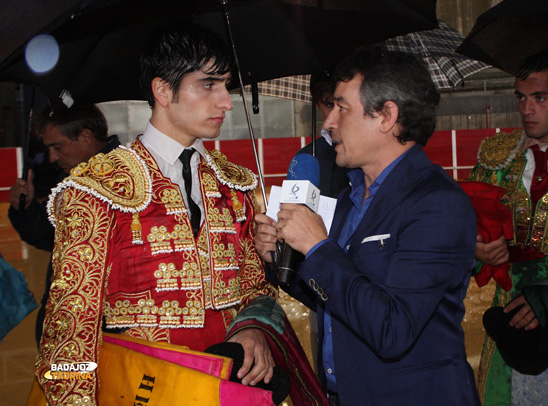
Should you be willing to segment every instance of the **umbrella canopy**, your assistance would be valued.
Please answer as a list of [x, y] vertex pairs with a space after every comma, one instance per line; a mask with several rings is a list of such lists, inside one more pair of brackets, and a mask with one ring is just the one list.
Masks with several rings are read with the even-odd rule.
[[478, 17], [472, 29], [457, 51], [462, 54], [480, 60], [515, 76], [521, 63], [529, 56], [548, 48], [548, 0], [504, 0]]
[[434, 82], [439, 89], [455, 89], [460, 82], [464, 85], [464, 79], [473, 74], [489, 67], [489, 65], [464, 56], [456, 52], [457, 47], [462, 43], [464, 37], [460, 32], [453, 28], [443, 21], [438, 20], [438, 28], [430, 30], [415, 32], [389, 39], [382, 43], [385, 48], [389, 50], [402, 51], [419, 55], [426, 63]]
[[[256, 91], [258, 95], [271, 96], [308, 103], [312, 103], [312, 97], [310, 91], [310, 75], [297, 75], [293, 76], [288, 76], [259, 82], [257, 85]], [[246, 93], [249, 94], [254, 91], [251, 86], [245, 86]], [[230, 92], [235, 93], [239, 92], [239, 89], [235, 89]]]
[[[84, 0], [2, 0], [0, 3], [0, 32], [0, 61], [4, 60], [14, 51], [40, 30], [44, 30], [46, 22], [50, 22], [50, 29], [54, 28], [55, 24], [69, 18], [73, 11], [78, 9], [81, 4]], [[40, 18], [29, 18], [29, 16], [40, 16]]]
[[[117, 100], [142, 100], [138, 79], [141, 54], [153, 33], [170, 24], [200, 24], [219, 34], [233, 50], [237, 60], [239, 85], [252, 84], [285, 76], [324, 72], [333, 66], [348, 53], [363, 43], [373, 43], [394, 36], [417, 30], [434, 28], [437, 24], [435, 17], [435, 0], [369, 0], [321, 1], [318, 6], [306, 6], [274, 0], [223, 0], [219, 6], [219, 0], [89, 0], [82, 8], [61, 25], [55, 23], [55, 29], [47, 30], [59, 43], [57, 64], [38, 73], [28, 68], [25, 58], [25, 48], [21, 47], [0, 64], [0, 81], [13, 81], [35, 85], [40, 88], [52, 104], [94, 103]], [[266, 198], [255, 142], [252, 142], [265, 202]], [[246, 102], [244, 97], [244, 107], [252, 141], [254, 137]]]
[[[80, 104], [116, 100], [143, 99], [138, 84], [139, 57], [152, 32], [174, 21], [186, 24], [192, 21], [206, 26], [219, 34], [229, 43], [223, 12], [216, 0], [95, 0], [73, 17], [49, 31], [59, 42], [59, 61], [54, 68], [44, 74], [36, 74], [27, 67], [24, 57], [24, 47], [20, 48], [0, 64], [0, 80], [37, 85], [53, 103], [64, 93]], [[435, 0], [376, 0], [324, 1], [322, 6], [305, 6], [273, 0], [229, 0], [228, 8], [234, 41], [244, 83], [249, 84], [286, 76], [322, 72], [329, 69], [353, 49], [364, 43], [371, 43], [408, 32], [436, 27]]]

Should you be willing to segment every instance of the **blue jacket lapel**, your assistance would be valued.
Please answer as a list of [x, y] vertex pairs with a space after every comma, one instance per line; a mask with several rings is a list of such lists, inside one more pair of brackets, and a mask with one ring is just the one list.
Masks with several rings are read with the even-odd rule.
[[330, 236], [336, 239], [340, 234], [346, 218], [349, 211], [352, 206], [351, 201], [349, 197], [352, 189], [348, 187], [338, 196], [336, 208], [330, 232]]

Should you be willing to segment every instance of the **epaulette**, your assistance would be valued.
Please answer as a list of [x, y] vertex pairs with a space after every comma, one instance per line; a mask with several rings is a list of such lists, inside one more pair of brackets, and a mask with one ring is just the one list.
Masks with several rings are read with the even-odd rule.
[[479, 148], [477, 157], [479, 165], [489, 170], [499, 170], [504, 168], [514, 159], [516, 155], [523, 147], [525, 140], [525, 134], [519, 129], [509, 133], [500, 132], [491, 137], [483, 139]]
[[232, 163], [227, 160], [226, 156], [219, 151], [216, 150], [206, 151], [205, 159], [208, 165], [213, 169], [219, 182], [231, 188], [244, 192], [255, 189], [257, 185], [257, 179], [255, 175], [252, 171], [244, 167]]
[[72, 187], [86, 192], [109, 204], [112, 209], [133, 213], [142, 212], [149, 204], [152, 197], [152, 180], [144, 161], [132, 149], [121, 146], [106, 154], [97, 154], [88, 161], [80, 164], [71, 170], [70, 175], [55, 187], [50, 194], [48, 202], [48, 211], [50, 219], [55, 226], [55, 212], [54, 203], [58, 194], [65, 188]]

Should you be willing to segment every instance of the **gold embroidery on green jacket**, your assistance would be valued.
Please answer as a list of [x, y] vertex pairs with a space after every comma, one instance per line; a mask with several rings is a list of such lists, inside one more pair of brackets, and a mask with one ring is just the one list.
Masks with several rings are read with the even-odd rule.
[[472, 171], [469, 180], [475, 180], [490, 183], [504, 188], [506, 192], [501, 201], [509, 208], [513, 215], [514, 235], [511, 245], [521, 248], [535, 248], [544, 253], [548, 253], [548, 240], [544, 239], [547, 227], [548, 194], [538, 201], [536, 210], [533, 216], [530, 197], [522, 181], [522, 175], [527, 163], [524, 146], [525, 136], [521, 130], [516, 130], [509, 134], [498, 133], [482, 142], [478, 154], [478, 163]]

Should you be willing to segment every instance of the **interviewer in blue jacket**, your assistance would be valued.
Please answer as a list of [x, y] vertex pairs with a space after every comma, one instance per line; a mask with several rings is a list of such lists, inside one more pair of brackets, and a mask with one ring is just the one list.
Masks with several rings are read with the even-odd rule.
[[255, 243], [264, 261], [270, 261], [278, 238], [306, 256], [287, 292], [318, 312], [320, 377], [333, 405], [417, 405], [470, 406], [479, 405], [473, 372], [467, 361], [461, 324], [465, 309], [463, 304], [474, 260], [476, 237], [476, 222], [473, 207], [464, 192], [443, 170], [428, 159], [422, 148], [434, 131], [439, 94], [424, 64], [414, 56], [391, 52], [358, 51], [347, 58], [336, 70], [335, 106], [323, 125], [335, 135], [337, 165], [354, 169], [349, 172], [351, 186], [339, 195], [334, 221], [329, 237], [320, 217], [303, 205], [284, 204], [276, 222], [263, 215], [257, 216]]

